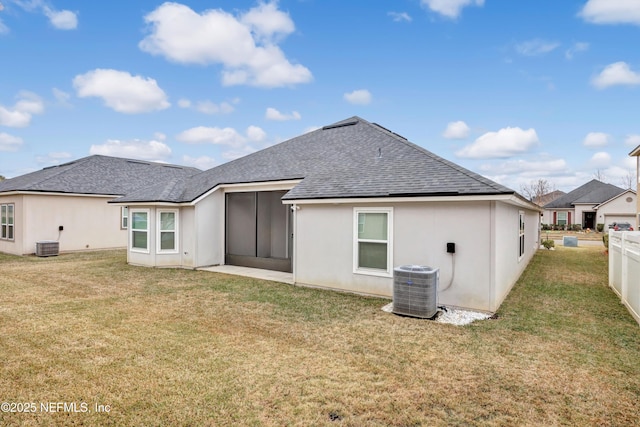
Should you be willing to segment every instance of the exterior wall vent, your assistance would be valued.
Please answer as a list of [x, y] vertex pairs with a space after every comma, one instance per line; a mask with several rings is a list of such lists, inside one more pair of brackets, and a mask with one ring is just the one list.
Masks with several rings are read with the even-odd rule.
[[422, 318], [431, 318], [435, 316], [437, 312], [437, 290], [439, 278], [439, 269], [425, 266], [411, 265], [406, 265], [394, 268], [393, 293], [393, 313], [408, 316]]
[[40, 257], [57, 256], [59, 253], [59, 241], [40, 241], [36, 243], [36, 256]]

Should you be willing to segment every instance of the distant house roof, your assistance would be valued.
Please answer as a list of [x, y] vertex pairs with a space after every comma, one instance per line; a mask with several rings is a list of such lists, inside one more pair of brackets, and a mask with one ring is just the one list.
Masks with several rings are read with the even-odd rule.
[[546, 209], [571, 209], [577, 204], [591, 204], [596, 205], [606, 201], [616, 196], [625, 191], [619, 187], [593, 179], [593, 180], [579, 187], [559, 198], [543, 206]]
[[534, 197], [532, 201], [536, 204], [540, 206], [543, 206], [559, 198], [566, 194], [565, 192], [558, 190], [556, 190], [538, 197]]
[[380, 126], [357, 117], [353, 117], [302, 135], [195, 175], [176, 185], [171, 192], [162, 192], [162, 187], [147, 187], [117, 200], [117, 202], [191, 202], [219, 185], [239, 183], [251, 183], [290, 180], [302, 180], [284, 195], [283, 200], [342, 198], [386, 197], [432, 195], [480, 195], [517, 194], [512, 190], [440, 157], [410, 142], [401, 136]]
[[0, 182], [0, 194], [13, 191], [30, 192], [43, 192], [66, 193], [100, 195], [125, 195], [132, 191], [151, 186], [155, 186], [160, 182], [165, 187], [171, 187], [185, 178], [202, 171], [195, 168], [98, 155], [94, 155], [59, 165], [50, 167]]

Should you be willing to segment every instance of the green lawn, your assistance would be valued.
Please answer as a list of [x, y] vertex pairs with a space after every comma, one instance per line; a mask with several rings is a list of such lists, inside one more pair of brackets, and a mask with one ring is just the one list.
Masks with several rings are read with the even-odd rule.
[[466, 425], [633, 425], [640, 420], [640, 328], [607, 287], [607, 259], [600, 248], [559, 248], [555, 251], [539, 251], [493, 320], [481, 321], [462, 327], [397, 316], [382, 312], [383, 300], [197, 271], [128, 267], [122, 251], [95, 252], [42, 258], [0, 255], [0, 402], [15, 402], [13, 409], [35, 409], [35, 413], [0, 412], [0, 425], [275, 425], [409, 426]]

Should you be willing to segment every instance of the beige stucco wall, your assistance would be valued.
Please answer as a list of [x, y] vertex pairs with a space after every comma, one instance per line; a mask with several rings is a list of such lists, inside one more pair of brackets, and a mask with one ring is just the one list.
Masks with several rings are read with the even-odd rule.
[[[60, 252], [69, 251], [121, 248], [126, 247], [127, 237], [126, 230], [120, 229], [120, 207], [107, 204], [111, 197], [60, 195], [23, 194], [21, 195], [0, 197], [2, 203], [15, 201], [15, 234], [16, 238], [13, 244], [4, 241], [0, 242], [0, 251], [21, 255], [35, 253], [36, 242], [44, 240], [59, 240]], [[59, 232], [58, 227], [63, 226], [63, 231]]]
[[225, 204], [225, 198], [223, 189], [219, 189], [208, 196], [195, 205], [196, 244], [197, 258], [196, 266], [199, 267], [224, 264], [224, 254]]
[[[494, 284], [492, 291], [490, 311], [495, 311], [503, 301], [528, 264], [540, 245], [540, 224], [539, 213], [535, 211], [525, 210], [499, 202], [493, 202], [495, 235], [492, 247], [492, 256], [495, 267]], [[519, 257], [519, 235], [513, 231], [519, 229], [519, 211], [525, 212], [525, 252], [523, 256]]]
[[[528, 213], [526, 225], [527, 241], [526, 255], [518, 262], [518, 208], [501, 203], [487, 202], [426, 202], [364, 205], [378, 208], [393, 207], [393, 265], [417, 264], [440, 268], [440, 289], [452, 285], [438, 294], [440, 304], [490, 311], [494, 311], [515, 282], [538, 246], [537, 237], [539, 224], [537, 211]], [[297, 283], [390, 297], [393, 291], [393, 279], [353, 273], [354, 221], [354, 205], [305, 205], [295, 212], [294, 227], [295, 250], [294, 257], [294, 276]], [[445, 251], [447, 242], [456, 243], [456, 253], [452, 256]], [[452, 280], [453, 258], [455, 256], [455, 273]]]

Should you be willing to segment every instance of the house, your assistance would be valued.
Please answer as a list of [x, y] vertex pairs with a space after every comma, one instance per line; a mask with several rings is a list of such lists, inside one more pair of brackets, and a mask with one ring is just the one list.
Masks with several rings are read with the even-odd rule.
[[636, 192], [627, 190], [594, 179], [545, 205], [542, 220], [543, 224], [555, 225], [568, 228], [576, 225], [583, 229], [596, 230], [598, 224], [604, 224], [605, 228], [614, 222], [626, 221], [631, 222], [635, 229], [635, 220]]
[[136, 189], [148, 187], [160, 181], [169, 184], [200, 171], [194, 168], [97, 155], [59, 165], [47, 168], [0, 182], [0, 252], [21, 255], [34, 253], [38, 241], [58, 241], [60, 251], [72, 251], [94, 249], [123, 248], [127, 246], [128, 208], [107, 204], [107, 201], [126, 194]]
[[358, 117], [352, 117], [186, 178], [178, 183], [160, 182], [109, 202], [129, 209], [129, 228], [128, 263], [141, 266], [196, 268], [226, 264], [289, 272], [296, 284], [388, 297], [392, 296], [394, 267], [409, 264], [427, 265], [439, 269], [440, 289], [439, 304], [495, 312], [539, 246], [539, 208], [514, 191], [431, 153], [383, 127]]
[[[631, 151], [629, 155], [636, 157], [636, 164], [637, 170], [636, 168], [637, 186], [637, 192], [640, 192], [640, 145]], [[637, 221], [636, 223], [639, 227], [634, 228], [637, 230], [640, 226], [640, 199], [638, 199], [636, 209], [636, 217]]]

